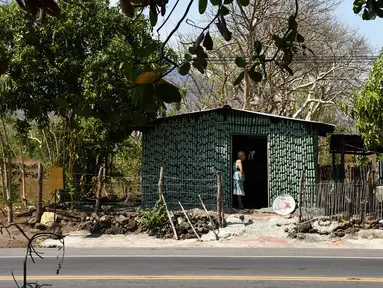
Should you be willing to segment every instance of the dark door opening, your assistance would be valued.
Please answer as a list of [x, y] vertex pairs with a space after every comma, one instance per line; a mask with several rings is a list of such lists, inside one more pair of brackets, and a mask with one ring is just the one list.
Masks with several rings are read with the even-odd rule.
[[[269, 203], [268, 194], [268, 174], [267, 135], [232, 135], [232, 152], [231, 150], [232, 167], [237, 158], [237, 154], [240, 150], [246, 153], [246, 159], [243, 163], [243, 167], [245, 174], [245, 184], [244, 182], [245, 197], [243, 197], [243, 203], [245, 208], [250, 209], [256, 209], [268, 207]], [[233, 195], [233, 181], [231, 181], [231, 186], [232, 200], [233, 207], [238, 207], [237, 197]], [[233, 176], [233, 170], [231, 170], [231, 180]]]

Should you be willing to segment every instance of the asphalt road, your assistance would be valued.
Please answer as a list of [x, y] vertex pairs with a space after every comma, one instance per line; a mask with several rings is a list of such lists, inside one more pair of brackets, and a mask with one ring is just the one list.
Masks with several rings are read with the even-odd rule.
[[[337, 288], [356, 287], [383, 288], [383, 250], [297, 249], [233, 249], [189, 248], [145, 249], [135, 248], [117, 249], [67, 249], [60, 275], [55, 275], [58, 264], [56, 249], [43, 249], [45, 260], [38, 259], [35, 264], [28, 260], [28, 282], [49, 283], [56, 287], [79, 287], [83, 288], [98, 287], [205, 287], [220, 288], [233, 287], [266, 287], [270, 288], [311, 287], [332, 287]], [[0, 253], [0, 287], [16, 287], [11, 278], [12, 270], [21, 284], [23, 254], [25, 250], [17, 249], [2, 249]]]

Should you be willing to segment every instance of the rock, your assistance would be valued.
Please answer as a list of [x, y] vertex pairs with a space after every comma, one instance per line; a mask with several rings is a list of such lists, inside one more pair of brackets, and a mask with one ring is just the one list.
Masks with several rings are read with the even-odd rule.
[[134, 220], [130, 220], [127, 225], [128, 232], [129, 231], [131, 231], [132, 232], [137, 230], [138, 226], [137, 227], [137, 222]]
[[112, 212], [113, 210], [113, 206], [107, 205], [101, 205], [101, 210], [108, 213], [108, 212]]
[[357, 228], [351, 227], [347, 229], [344, 231], [346, 234], [354, 234], [358, 232], [360, 230]]
[[339, 225], [337, 229], [344, 230], [349, 229], [347, 228], [351, 227], [352, 224], [349, 222], [345, 222], [340, 224]]
[[304, 222], [306, 223], [297, 224], [297, 231], [301, 233], [306, 233], [310, 231], [311, 228], [312, 230], [312, 226], [310, 222]]
[[36, 223], [34, 227], [36, 229], [42, 230], [46, 230], [47, 227], [43, 224], [41, 223]]
[[362, 226], [364, 227], [363, 228], [367, 230], [371, 229], [371, 225], [370, 224], [366, 224]]
[[179, 226], [183, 225], [186, 221], [184, 217], [178, 217], [177, 220], [178, 225], [181, 225]]
[[99, 221], [100, 219], [98, 215], [96, 214], [98, 213], [92, 213], [91, 216], [94, 220]]
[[129, 218], [122, 215], [120, 215], [116, 220], [120, 225], [124, 225], [128, 224], [130, 220]]
[[345, 232], [339, 231], [341, 232], [337, 232], [336, 235], [336, 236], [340, 237], [344, 237], [346, 235]]
[[[108, 220], [108, 219], [106, 215], [104, 215], [100, 217], [98, 221], [103, 222], [109, 221]], [[97, 220], [96, 217], [95, 219]]]
[[187, 235], [186, 233], [186, 239], [191, 239], [196, 238], [195, 234], [194, 233], [192, 234], [188, 233]]
[[198, 229], [197, 227], [197, 231], [201, 233], [202, 233], [204, 232], [204, 228], [203, 227], [199, 227]]
[[377, 224], [378, 222], [378, 220], [376, 219], [371, 220], [367, 221], [368, 224], [373, 225]]
[[36, 224], [36, 218], [33, 217], [29, 219], [28, 224], [32, 226]]
[[155, 232], [151, 230], [152, 231], [149, 231], [148, 235], [150, 236], [154, 236], [155, 234]]
[[378, 222], [380, 226], [383, 226], [383, 219], [381, 220], [378, 221]]
[[42, 215], [40, 222], [42, 224], [45, 226], [52, 226], [54, 224], [57, 219], [57, 215], [54, 214], [56, 213], [50, 212], [44, 212]]
[[310, 228], [309, 233], [314, 234], [318, 233], [318, 230], [316, 229], [311, 229]]
[[306, 236], [302, 233], [298, 233], [297, 236], [298, 239], [302, 240], [306, 238]]
[[290, 232], [289, 231], [289, 228], [285, 228], [284, 231], [286, 233]]

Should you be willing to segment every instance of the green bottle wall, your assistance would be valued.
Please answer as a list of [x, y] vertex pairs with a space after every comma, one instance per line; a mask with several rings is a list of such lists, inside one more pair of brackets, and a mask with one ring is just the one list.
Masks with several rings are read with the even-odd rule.
[[311, 123], [279, 118], [274, 118], [257, 114], [234, 110], [230, 110], [226, 113], [219, 113], [213, 110], [199, 114], [188, 114], [176, 117], [162, 119], [159, 123], [151, 125], [143, 133], [142, 203], [151, 205], [158, 200], [158, 183], [160, 167], [164, 167], [165, 179], [165, 198], [167, 202], [175, 204], [179, 201], [184, 205], [200, 206], [199, 194], [208, 206], [215, 206], [217, 189], [216, 170], [222, 170], [222, 175], [225, 205], [231, 205], [231, 138], [232, 134], [268, 134], [268, 162], [270, 204], [280, 194], [289, 194], [296, 198], [299, 184], [301, 168], [305, 167], [306, 197], [313, 197], [317, 178], [317, 158], [318, 134], [312, 127]]

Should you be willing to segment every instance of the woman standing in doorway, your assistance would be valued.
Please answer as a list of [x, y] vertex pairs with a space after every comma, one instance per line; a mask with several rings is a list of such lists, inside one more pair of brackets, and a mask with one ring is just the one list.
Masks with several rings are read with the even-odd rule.
[[237, 159], [233, 166], [234, 175], [233, 176], [234, 186], [233, 184], [234, 189], [233, 194], [238, 196], [237, 197], [238, 203], [238, 208], [240, 209], [244, 209], [242, 199], [245, 196], [244, 187], [245, 176], [242, 163], [246, 158], [245, 152], [241, 151], [237, 153]]

